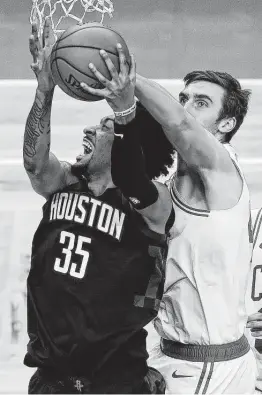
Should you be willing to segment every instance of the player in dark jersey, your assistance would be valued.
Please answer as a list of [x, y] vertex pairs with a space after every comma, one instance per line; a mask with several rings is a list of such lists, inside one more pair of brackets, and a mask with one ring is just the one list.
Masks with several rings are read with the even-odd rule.
[[[156, 316], [163, 290], [165, 256], [168, 232], [174, 221], [171, 199], [166, 186], [150, 180], [167, 172], [167, 165], [171, 165], [173, 150], [159, 126], [141, 106], [131, 112], [103, 118], [99, 125], [85, 129], [83, 141], [84, 151], [73, 165], [58, 160], [50, 151], [50, 118], [54, 85], [48, 68], [48, 58], [51, 48], [49, 44], [49, 26], [47, 22], [44, 32], [45, 45], [43, 49], [37, 37], [37, 28], [33, 26], [30, 47], [34, 62], [32, 66], [38, 82], [35, 100], [27, 120], [24, 138], [24, 165], [34, 190], [47, 199], [43, 209], [43, 217], [33, 238], [31, 266], [27, 284], [28, 296], [28, 328], [29, 342], [24, 362], [26, 366], [39, 368], [29, 382], [29, 393], [164, 393], [164, 381], [158, 371], [147, 367], [146, 332], [143, 328]], [[128, 117], [132, 119], [136, 113], [151, 129], [142, 128], [135, 133], [114, 136], [115, 125]], [[113, 103], [120, 113], [132, 103]], [[155, 154], [151, 144], [155, 145]]]

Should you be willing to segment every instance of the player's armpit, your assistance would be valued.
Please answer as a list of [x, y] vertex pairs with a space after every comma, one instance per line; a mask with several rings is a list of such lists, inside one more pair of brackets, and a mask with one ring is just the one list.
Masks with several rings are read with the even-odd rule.
[[[154, 203], [147, 207], [143, 209], [135, 209], [141, 215], [148, 226], [150, 230], [151, 230], [157, 233], [162, 234], [166, 233], [166, 226], [173, 208], [170, 193], [166, 185], [156, 181], [153, 181], [154, 184], [158, 191], [158, 198]], [[171, 222], [169, 229], [173, 224]], [[175, 215], [172, 221], [174, 222]]]
[[50, 195], [72, 183], [77, 181], [76, 177], [72, 175], [71, 170], [71, 165], [67, 162], [60, 162], [54, 154], [50, 152], [48, 160], [45, 167], [40, 172], [36, 173], [27, 172], [32, 186], [35, 191], [47, 199]]

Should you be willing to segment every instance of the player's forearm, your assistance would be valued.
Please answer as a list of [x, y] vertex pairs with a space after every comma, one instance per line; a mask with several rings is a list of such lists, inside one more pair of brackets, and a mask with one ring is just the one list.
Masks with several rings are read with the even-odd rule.
[[34, 103], [27, 119], [24, 136], [23, 153], [25, 171], [36, 174], [41, 172], [49, 158], [50, 144], [50, 123], [52, 102], [54, 90], [44, 93], [37, 90]]
[[135, 93], [137, 97], [144, 106], [161, 125], [165, 131], [170, 141], [175, 145], [176, 140], [183, 131], [189, 121], [189, 118], [186, 112], [179, 102], [168, 92], [164, 88], [158, 84], [139, 75], [137, 75]]
[[136, 128], [136, 120], [134, 120], [127, 125], [123, 125], [115, 124], [115, 137], [112, 148], [111, 155], [111, 171], [114, 184], [120, 188], [122, 192], [132, 203], [136, 209], [146, 208], [156, 202], [158, 198], [158, 191], [153, 182], [151, 181], [146, 173], [146, 168], [144, 156], [142, 148], [140, 145], [140, 130]]

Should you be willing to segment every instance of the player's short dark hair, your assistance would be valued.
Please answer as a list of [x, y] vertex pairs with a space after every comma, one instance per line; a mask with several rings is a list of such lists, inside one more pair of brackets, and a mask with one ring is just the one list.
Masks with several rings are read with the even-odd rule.
[[233, 130], [225, 135], [225, 142], [229, 142], [242, 124], [245, 117], [247, 113], [250, 94], [252, 90], [242, 89], [239, 81], [227, 73], [207, 70], [208, 71], [194, 71], [187, 74], [184, 78], [185, 86], [197, 81], [206, 81], [214, 83], [224, 88], [225, 92], [222, 109], [219, 115], [217, 122], [225, 118], [235, 117], [236, 121], [236, 124]]
[[140, 137], [141, 145], [144, 155], [146, 168], [146, 172], [149, 178], [152, 179], [156, 178], [162, 175], [168, 175], [168, 169], [173, 163], [173, 156], [175, 151], [172, 145], [166, 137], [162, 127], [142, 105], [140, 102], [137, 102], [137, 110], [136, 117], [140, 119], [139, 125], [141, 125], [140, 130]]

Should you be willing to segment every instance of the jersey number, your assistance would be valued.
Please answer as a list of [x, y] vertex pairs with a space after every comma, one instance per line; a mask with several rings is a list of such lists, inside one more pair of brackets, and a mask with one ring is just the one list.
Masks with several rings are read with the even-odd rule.
[[258, 301], [262, 299], [262, 293], [260, 292], [262, 289], [262, 265], [256, 265], [253, 270], [252, 290], [251, 297], [253, 301]]
[[[59, 243], [63, 245], [67, 245], [61, 250], [64, 255], [64, 259], [56, 258], [54, 266], [54, 270], [61, 273], [65, 274], [69, 272], [69, 275], [76, 278], [82, 279], [85, 275], [89, 258], [91, 254], [83, 248], [83, 243], [90, 244], [92, 239], [80, 235], [76, 237], [73, 233], [62, 231], [60, 235]], [[77, 263], [72, 262], [72, 251], [77, 255], [82, 256], [82, 260], [79, 268]]]

